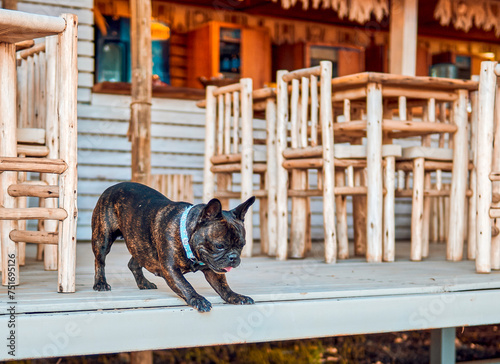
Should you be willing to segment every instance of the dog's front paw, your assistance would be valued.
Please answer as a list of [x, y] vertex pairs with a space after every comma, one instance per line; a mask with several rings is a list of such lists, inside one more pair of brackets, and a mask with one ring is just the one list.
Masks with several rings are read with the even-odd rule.
[[187, 303], [192, 307], [196, 309], [200, 312], [208, 312], [211, 310], [212, 306], [210, 302], [205, 298], [201, 296], [198, 295], [189, 299]]
[[226, 303], [227, 302], [231, 304], [238, 304], [243, 305], [250, 304], [254, 304], [254, 300], [250, 297], [235, 293], [234, 293], [226, 299]]
[[104, 281], [99, 281], [95, 283], [93, 287], [93, 290], [98, 291], [109, 291], [111, 290], [111, 286]]

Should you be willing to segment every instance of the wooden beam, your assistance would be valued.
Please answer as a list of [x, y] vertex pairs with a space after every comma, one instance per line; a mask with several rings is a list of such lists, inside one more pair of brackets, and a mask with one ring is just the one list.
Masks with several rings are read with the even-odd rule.
[[56, 232], [37, 231], [17, 230], [12, 230], [9, 235], [11, 240], [15, 242], [20, 242], [40, 244], [45, 244], [58, 245], [58, 233]]
[[132, 90], [131, 117], [128, 135], [129, 139], [132, 143], [131, 149], [132, 159], [132, 181], [149, 184], [151, 171], [151, 110], [152, 88], [152, 60], [151, 37], [151, 0], [131, 0], [130, 4], [131, 12], [131, 26], [130, 35], [131, 43], [132, 75]]
[[0, 42], [15, 43], [36, 38], [57, 34], [63, 31], [66, 27], [66, 22], [61, 17], [57, 17], [6, 10], [0, 9], [0, 22], [1, 26], [0, 37]]
[[[67, 170], [68, 166], [63, 159], [44, 159], [36, 158], [14, 157], [0, 157], [0, 173], [4, 171], [38, 172], [39, 173], [55, 173], [60, 174]], [[16, 151], [17, 153], [17, 146]]]
[[[138, 182], [149, 185], [151, 173], [151, 110], [152, 88], [152, 58], [151, 35], [151, 0], [130, 0], [131, 16], [131, 28], [130, 32], [132, 68], [132, 89], [131, 116], [128, 139], [132, 142], [132, 181]], [[152, 352], [140, 352], [131, 354], [131, 363], [149, 364], [153, 362]]]
[[62, 221], [68, 217], [66, 210], [59, 208], [40, 208], [36, 207], [30, 208], [6, 208], [0, 207], [0, 220], [43, 220], [47, 219], [52, 220], [58, 220]]
[[418, 5], [418, 0], [395, 0], [391, 1], [390, 18], [390, 73], [415, 76], [416, 68], [416, 56]]

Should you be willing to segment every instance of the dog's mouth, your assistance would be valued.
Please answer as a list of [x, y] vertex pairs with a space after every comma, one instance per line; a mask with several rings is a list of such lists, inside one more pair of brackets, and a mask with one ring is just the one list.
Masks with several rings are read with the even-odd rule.
[[220, 274], [224, 274], [229, 272], [234, 268], [230, 266], [222, 268], [217, 268], [211, 265], [210, 264], [210, 268], [215, 272]]
[[230, 272], [234, 268], [235, 268], [240, 264], [239, 260], [236, 262], [231, 262], [226, 260], [219, 256], [219, 259], [213, 259], [205, 250], [199, 250], [199, 254], [202, 259], [201, 260], [206, 264], [207, 264], [210, 269], [216, 273], [220, 274], [224, 274]]

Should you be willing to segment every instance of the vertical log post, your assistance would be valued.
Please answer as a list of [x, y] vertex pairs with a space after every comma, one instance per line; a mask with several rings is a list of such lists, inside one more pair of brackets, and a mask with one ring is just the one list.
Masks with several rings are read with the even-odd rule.
[[[422, 257], [427, 258], [429, 254], [430, 226], [431, 210], [431, 206], [432, 198], [428, 196], [425, 196], [425, 191], [424, 194], [423, 224], [422, 225], [423, 231], [422, 235], [423, 239], [422, 246]], [[426, 112], [425, 118], [430, 122], [436, 122], [436, 100], [433, 98], [429, 98], [427, 104], [425, 108]], [[424, 172], [424, 191], [432, 188], [431, 181], [431, 171], [427, 172]], [[426, 147], [431, 147], [432, 143], [430, 134], [422, 138], [422, 145]], [[440, 173], [439, 169], [436, 173]]]
[[[303, 258], [305, 254], [306, 244], [307, 214], [307, 197], [292, 197], [291, 229], [290, 232], [290, 256], [293, 258]], [[307, 112], [307, 108], [308, 104], [304, 104], [309, 100], [304, 101], [304, 94], [299, 98], [300, 88], [300, 82], [297, 78], [292, 81], [291, 110], [291, 122], [292, 148], [303, 147], [301, 138], [302, 134], [300, 128], [302, 121], [302, 112]], [[307, 170], [302, 170], [292, 169], [290, 185], [292, 190], [303, 190], [307, 189]], [[302, 81], [307, 80], [307, 85], [303, 85], [302, 92], [304, 93], [304, 87], [308, 89], [308, 79], [303, 76]], [[308, 94], [308, 90], [305, 92]]]
[[494, 71], [496, 62], [482, 62], [480, 72], [478, 113], [477, 144], [477, 164], [476, 168], [477, 178], [477, 198], [476, 202], [477, 214], [477, 229], [476, 242], [477, 246], [476, 255], [476, 271], [479, 273], [489, 273], [491, 269], [491, 221], [489, 213], [492, 199], [492, 185], [488, 175], [491, 173], [492, 162], [494, 121], [494, 106], [496, 86], [496, 77]]
[[[0, 156], [13, 157], [17, 157], [16, 116], [16, 87], [17, 83], [16, 76], [16, 66], [15, 45], [7, 43], [0, 43], [0, 109], [2, 113], [0, 120]], [[2, 285], [19, 285], [19, 270], [18, 245], [10, 239], [9, 234], [15, 227], [16, 222], [12, 220], [0, 220], [0, 238], [2, 254]], [[7, 192], [8, 187], [17, 182], [17, 172], [4, 172], [0, 174], [0, 206], [7, 208], [16, 208], [16, 201], [14, 197], [10, 196]], [[14, 268], [13, 275], [9, 273]]]
[[471, 147], [473, 166], [470, 171], [469, 182], [469, 186], [472, 193], [469, 199], [468, 230], [467, 247], [467, 258], [471, 260], [476, 259], [476, 214], [477, 192], [477, 176], [476, 172], [477, 160], [477, 139], [478, 117], [478, 91], [471, 92], [471, 104], [472, 108], [471, 117]]
[[[253, 186], [253, 129], [252, 125], [253, 121], [253, 101], [252, 94], [253, 88], [252, 79], [248, 78], [240, 80], [242, 85], [241, 96], [241, 115], [242, 113], [241, 128], [242, 139], [241, 150], [241, 197], [242, 203], [252, 196]], [[245, 220], [246, 240], [246, 244], [242, 252], [242, 256], [247, 257], [252, 256], [253, 242], [253, 210], [251, 206], [247, 212]]]
[[132, 181], [139, 182], [148, 185], [150, 181], [151, 167], [151, 110], [152, 88], [152, 60], [151, 37], [151, 0], [130, 0], [131, 16], [131, 35], [132, 85], [131, 117], [128, 135], [131, 142], [132, 170]]
[[211, 170], [211, 159], [215, 154], [216, 122], [217, 113], [216, 102], [216, 98], [213, 93], [217, 86], [208, 86], [206, 89], [205, 132], [205, 142], [204, 165], [203, 197], [203, 202], [206, 203], [213, 198], [215, 189], [215, 178], [214, 174]]
[[453, 137], [453, 156], [452, 179], [450, 197], [450, 213], [449, 230], [447, 246], [447, 260], [458, 261], [462, 259], [465, 234], [464, 232], [465, 220], [464, 212], [466, 207], [466, 186], [468, 171], [468, 156], [467, 113], [468, 91], [464, 90], [458, 90], [458, 100], [454, 102], [454, 122], [458, 128]]
[[288, 71], [278, 71], [277, 76], [277, 150], [276, 155], [277, 177], [277, 186], [280, 186], [277, 190], [277, 243], [276, 258], [279, 260], [286, 260], [288, 252], [288, 210], [287, 206], [288, 194], [288, 172], [283, 166], [284, 158], [282, 153], [287, 147], [288, 110], [288, 84], [282, 78]]
[[386, 164], [384, 172], [384, 177], [386, 193], [384, 197], [384, 222], [383, 245], [383, 261], [388, 262], [393, 262], [395, 259], [395, 166], [396, 156], [388, 156], [385, 158]]
[[[46, 98], [47, 102], [46, 109], [46, 144], [49, 149], [49, 153], [46, 158], [55, 159], [59, 158], [59, 147], [58, 143], [59, 137], [59, 128], [56, 122], [57, 118], [57, 85], [56, 81], [57, 75], [57, 53], [58, 49], [57, 45], [58, 39], [57, 35], [46, 38]], [[44, 268], [47, 270], [57, 270], [57, 256], [58, 246], [46, 244], [44, 248]], [[59, 223], [55, 220], [46, 220], [44, 223], [45, 230], [49, 232], [57, 232]], [[54, 174], [45, 174], [44, 178], [48, 185], [58, 185], [58, 176]], [[52, 208], [57, 207], [57, 199], [50, 198], [45, 200], [45, 207]]]
[[372, 83], [367, 84], [367, 184], [368, 188], [367, 195], [367, 253], [366, 258], [368, 262], [381, 262], [382, 260], [383, 193], [382, 178], [383, 178], [382, 167], [382, 106], [382, 94], [381, 85]]
[[414, 76], [416, 71], [417, 29], [418, 0], [393, 0], [391, 3], [390, 38], [390, 73]]
[[[132, 181], [149, 185], [151, 176], [151, 112], [152, 90], [152, 58], [151, 35], [151, 0], [130, 0], [131, 14], [131, 40], [132, 86], [131, 118], [129, 129], [129, 140], [131, 141]], [[131, 363], [152, 363], [152, 352], [132, 353]]]
[[332, 74], [332, 63], [327, 61], [323, 61], [319, 63], [321, 68], [320, 93], [320, 116], [322, 136], [323, 152], [323, 215], [325, 247], [325, 259], [326, 263], [332, 263], [336, 262], [337, 255], [335, 217], [335, 197], [334, 193], [335, 185], [334, 144], [334, 140], [333, 117], [331, 97], [332, 88], [331, 84]]
[[425, 177], [424, 166], [424, 157], [414, 158], [413, 175], [412, 211], [411, 216], [411, 244], [410, 259], [413, 261], [419, 261], [422, 259], [423, 235], [424, 197], [424, 181]]
[[266, 104], [267, 143], [267, 166], [266, 179], [268, 194], [268, 239], [267, 254], [271, 256], [276, 256], [277, 228], [277, 177], [276, 154], [276, 100], [273, 98], [268, 98]]
[[[348, 236], [347, 206], [347, 199], [346, 195], [336, 195], [336, 207], [337, 229], [338, 251], [338, 255], [337, 253], [339, 259], [346, 259], [349, 257]], [[345, 180], [346, 176], [345, 169], [337, 170], [335, 174], [335, 186], [346, 186]], [[349, 188], [353, 186], [349, 184]]]
[[58, 248], [59, 255], [58, 292], [75, 292], [76, 256], [76, 230], [77, 208], [77, 91], [78, 79], [77, 56], [77, 31], [78, 21], [76, 15], [70, 14], [62, 14], [66, 22], [66, 29], [58, 35], [58, 50], [57, 54], [60, 66], [58, 70], [57, 88], [58, 98], [59, 154], [68, 166], [65, 172], [60, 176], [59, 205], [68, 213], [68, 217], [59, 224], [59, 235]]

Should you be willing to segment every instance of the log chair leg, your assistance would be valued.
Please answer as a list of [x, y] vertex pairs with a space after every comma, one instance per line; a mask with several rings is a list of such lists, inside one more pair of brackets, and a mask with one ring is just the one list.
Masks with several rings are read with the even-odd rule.
[[[268, 215], [268, 197], [263, 197], [259, 199], [259, 215], [260, 233], [261, 253], [267, 255], [269, 252]], [[265, 175], [261, 173], [260, 178], [260, 189], [265, 191]]]
[[[424, 194], [423, 218], [422, 227], [423, 230], [422, 235], [422, 257], [427, 258], [429, 254], [430, 228], [431, 210], [431, 206], [432, 198], [428, 196], [425, 196], [425, 191]], [[424, 179], [424, 190], [431, 189], [431, 174], [426, 171]]]
[[413, 187], [412, 206], [411, 237], [411, 248], [410, 259], [414, 261], [420, 261], [422, 258], [423, 234], [424, 194], [424, 158], [417, 158], [414, 160], [413, 177]]
[[[337, 232], [338, 248], [338, 259], [346, 259], [349, 257], [348, 236], [347, 208], [347, 199], [345, 195], [339, 195], [335, 197], [336, 199]], [[345, 177], [345, 172], [342, 168], [342, 170], [337, 170], [335, 173], [336, 186], [346, 186]]]
[[[292, 214], [290, 240], [290, 256], [293, 258], [302, 258], [305, 256], [306, 246], [307, 216], [307, 197], [292, 197]], [[292, 172], [291, 187], [292, 190], [303, 190], [307, 189], [307, 171], [293, 170]]]
[[384, 225], [383, 260], [386, 262], [393, 262], [395, 259], [395, 186], [395, 157], [390, 156], [385, 158], [386, 162], [385, 175], [385, 184], [386, 193], [384, 197]]

